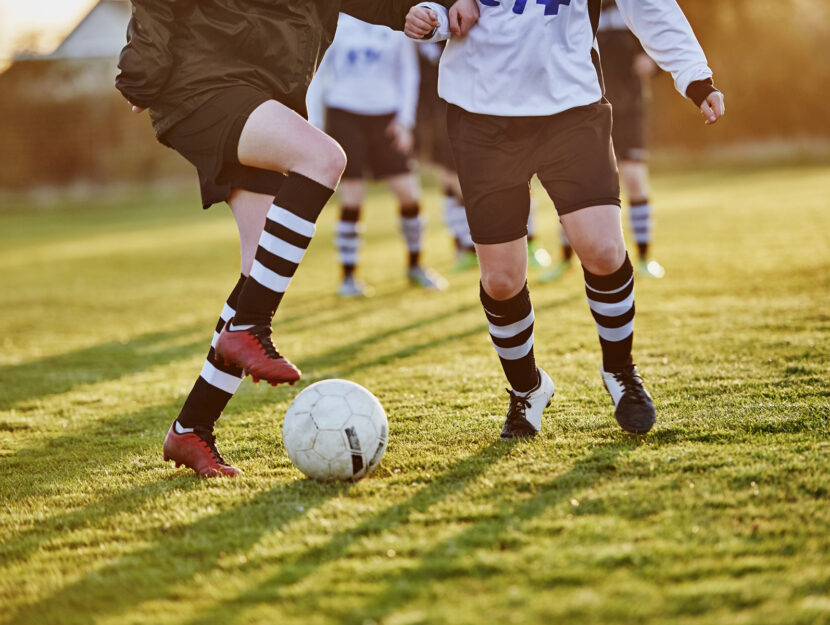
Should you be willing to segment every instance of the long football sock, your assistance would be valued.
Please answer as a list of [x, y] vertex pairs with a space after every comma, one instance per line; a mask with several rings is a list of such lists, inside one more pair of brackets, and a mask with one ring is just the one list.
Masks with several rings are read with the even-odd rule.
[[344, 279], [353, 275], [359, 260], [359, 249], [361, 244], [360, 231], [360, 207], [348, 207], [344, 206], [341, 210], [340, 218], [335, 227], [335, 237], [334, 241], [338, 252], [338, 257], [343, 269]]
[[508, 381], [514, 391], [525, 393], [533, 389], [538, 384], [538, 375], [534, 357], [533, 342], [534, 314], [527, 285], [526, 283], [522, 290], [510, 299], [501, 301], [494, 299], [485, 292], [484, 288], [480, 284], [480, 297], [489, 325], [490, 336]]
[[630, 220], [634, 238], [638, 248], [639, 257], [644, 260], [647, 256], [652, 236], [652, 208], [648, 199], [630, 200]]
[[269, 325], [296, 270], [314, 234], [316, 221], [324, 206], [333, 194], [333, 190], [293, 171], [286, 178], [275, 198], [274, 203], [268, 213], [265, 227], [260, 239], [250, 276], [246, 281], [240, 294], [237, 312], [233, 320], [234, 325]]
[[416, 203], [409, 205], [402, 205], [400, 208], [401, 229], [406, 242], [408, 253], [408, 263], [409, 267], [419, 266], [425, 220], [420, 213], [420, 205]]
[[233, 365], [226, 365], [215, 360], [215, 345], [219, 334], [226, 323], [233, 317], [239, 296], [246, 278], [242, 275], [227, 300], [216, 327], [208, 355], [201, 372], [185, 402], [177, 419], [180, 425], [187, 428], [199, 427], [211, 430], [229, 401], [238, 388], [243, 378], [241, 369]]
[[607, 372], [619, 372], [632, 363], [632, 350], [635, 309], [634, 298], [633, 267], [627, 254], [625, 260], [620, 268], [610, 275], [602, 276], [595, 275], [583, 268], [588, 303], [596, 323], [603, 356], [603, 369]]

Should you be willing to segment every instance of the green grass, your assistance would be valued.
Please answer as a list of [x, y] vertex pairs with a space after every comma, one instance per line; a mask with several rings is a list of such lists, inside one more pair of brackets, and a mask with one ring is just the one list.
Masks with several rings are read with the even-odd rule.
[[[246, 381], [219, 424], [220, 447], [245, 473], [237, 480], [202, 480], [161, 461], [161, 441], [199, 369], [222, 301], [237, 276], [235, 229], [224, 208], [202, 213], [195, 197], [148, 196], [86, 204], [8, 205], [0, 213], [0, 540], [0, 623], [127, 624], [479, 625], [483, 623], [830, 624], [830, 425], [828, 334], [830, 326], [830, 167], [664, 173], [654, 180], [658, 219], [656, 257], [668, 268], [664, 281], [638, 281], [635, 355], [659, 407], [655, 431], [639, 439], [620, 433], [599, 378], [599, 349], [578, 270], [551, 286], [530, 279], [536, 312], [536, 359], [553, 375], [558, 391], [537, 440], [513, 444], [497, 440], [506, 404], [503, 380], [478, 301], [476, 274], [453, 275], [449, 293], [411, 291], [404, 279], [404, 252], [389, 197], [379, 191], [369, 198], [362, 275], [378, 292], [368, 301], [339, 301], [331, 237], [334, 209], [330, 207], [275, 323], [278, 346], [304, 369], [303, 385], [327, 377], [348, 377], [376, 392], [390, 416], [391, 445], [378, 471], [357, 484], [320, 484], [306, 480], [289, 462], [281, 445], [281, 417], [298, 388], [259, 388]], [[431, 215], [427, 263], [446, 271], [453, 260], [434, 189], [424, 199]], [[550, 204], [538, 194], [542, 241], [555, 253], [557, 239]]]

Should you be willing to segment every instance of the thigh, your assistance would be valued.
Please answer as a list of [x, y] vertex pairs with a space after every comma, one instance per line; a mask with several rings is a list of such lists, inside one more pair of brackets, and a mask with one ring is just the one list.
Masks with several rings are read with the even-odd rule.
[[620, 205], [620, 194], [619, 179], [611, 138], [611, 106], [605, 102], [598, 102], [590, 105], [578, 107], [547, 118], [544, 126], [537, 135], [536, 156], [538, 177], [553, 201], [560, 216], [588, 207], [603, 205]]
[[494, 244], [517, 240], [527, 235], [527, 221], [530, 203], [531, 147], [527, 136], [515, 132], [516, 126], [511, 118], [474, 114], [451, 105], [448, 109], [448, 130], [473, 241], [482, 244]]
[[366, 121], [366, 116], [353, 113], [341, 109], [329, 108], [326, 112], [326, 132], [342, 146], [347, 158], [347, 165], [343, 175], [343, 179], [363, 179], [366, 170], [367, 158], [369, 151], [369, 139]]
[[336, 141], [310, 123], [296, 112], [276, 100], [268, 100], [259, 105], [248, 117], [241, 132], [237, 147], [237, 159], [244, 166], [284, 173], [296, 172], [331, 188], [335, 187], [341, 174], [344, 159], [342, 150]]

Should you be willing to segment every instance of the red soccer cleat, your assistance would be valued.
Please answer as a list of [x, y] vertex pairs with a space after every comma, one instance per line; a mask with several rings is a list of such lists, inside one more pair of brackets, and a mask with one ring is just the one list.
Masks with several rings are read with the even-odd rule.
[[165, 439], [163, 449], [165, 461], [173, 460], [177, 468], [183, 465], [194, 470], [198, 474], [203, 477], [216, 477], [227, 476], [232, 477], [242, 472], [238, 468], [231, 466], [222, 458], [215, 445], [215, 437], [212, 432], [207, 432], [199, 428], [184, 428], [174, 421]]
[[256, 382], [263, 380], [274, 386], [281, 383], [295, 384], [300, 378], [301, 371], [279, 353], [271, 341], [271, 326], [253, 326], [248, 329], [231, 331], [229, 328], [230, 324], [226, 324], [219, 336], [215, 348], [217, 360], [238, 366]]

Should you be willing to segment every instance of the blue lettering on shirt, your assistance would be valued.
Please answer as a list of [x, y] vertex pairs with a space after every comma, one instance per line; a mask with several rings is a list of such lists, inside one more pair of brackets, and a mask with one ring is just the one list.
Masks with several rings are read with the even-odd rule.
[[[560, 6], [569, 6], [572, 0], [536, 0], [536, 4], [545, 5], [544, 15], [558, 15]], [[523, 14], [526, 8], [527, 0], [514, 0], [513, 13], [518, 14]], [[500, 6], [501, 0], [480, 0], [481, 4], [485, 6], [489, 6], [493, 7]]]

